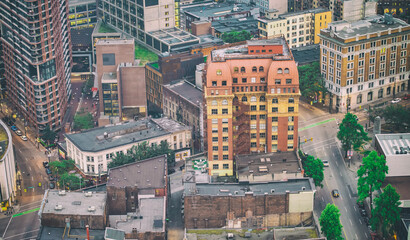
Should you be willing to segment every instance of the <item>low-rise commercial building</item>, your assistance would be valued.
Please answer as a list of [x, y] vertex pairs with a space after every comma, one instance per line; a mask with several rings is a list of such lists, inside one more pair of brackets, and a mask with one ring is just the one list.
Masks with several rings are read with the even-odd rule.
[[121, 153], [125, 154], [130, 148], [143, 142], [148, 142], [148, 144], [160, 144], [162, 140], [167, 142], [172, 150], [185, 150], [190, 147], [191, 137], [191, 131], [189, 127], [180, 124], [170, 119], [163, 119], [163, 121], [157, 119], [153, 120], [149, 118], [145, 118], [137, 121], [132, 121], [96, 128], [78, 133], [66, 134], [67, 152], [67, 156], [75, 161], [77, 168], [85, 175], [91, 177], [95, 177], [103, 174], [107, 174], [108, 169], [107, 165], [115, 155]]
[[186, 229], [201, 228], [264, 228], [290, 226], [296, 226], [301, 224], [307, 220], [312, 218], [315, 188], [311, 179], [305, 178], [278, 182], [227, 184], [203, 184], [192, 182], [184, 182], [184, 221]]
[[16, 184], [17, 178], [15, 161], [13, 147], [12, 136], [10, 131], [6, 124], [2, 121], [0, 121], [0, 213], [3, 209], [2, 210], [2, 206], [6, 207], [11, 205], [15, 200], [17, 188]]
[[235, 157], [236, 167], [236, 171], [237, 177], [239, 182], [251, 182], [249, 183], [258, 182], [285, 181], [289, 179], [304, 178], [304, 173], [301, 166], [301, 163], [296, 153], [297, 152], [278, 152], [276, 153], [253, 154], [247, 155], [238, 155]]
[[77, 228], [84, 229], [88, 225], [90, 229], [105, 229], [108, 220], [106, 200], [106, 192], [70, 192], [55, 190], [46, 190], [39, 212], [40, 220], [42, 226], [56, 228], [65, 228], [68, 230]]

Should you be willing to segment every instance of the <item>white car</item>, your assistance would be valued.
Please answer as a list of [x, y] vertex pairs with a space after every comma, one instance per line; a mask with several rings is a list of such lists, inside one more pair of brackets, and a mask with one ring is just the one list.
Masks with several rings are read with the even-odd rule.
[[21, 139], [24, 141], [27, 141], [29, 139], [24, 135], [22, 137], [21, 135]]
[[15, 132], [18, 136], [22, 136], [22, 132], [19, 130], [15, 131]]
[[402, 100], [400, 98], [396, 98], [392, 100], [391, 103], [394, 103], [392, 104], [400, 102]]
[[322, 160], [324, 167], [329, 167], [329, 161], [327, 160]]

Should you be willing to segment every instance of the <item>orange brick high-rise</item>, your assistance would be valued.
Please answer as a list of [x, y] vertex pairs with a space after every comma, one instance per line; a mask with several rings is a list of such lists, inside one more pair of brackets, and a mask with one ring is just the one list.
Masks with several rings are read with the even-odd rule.
[[209, 175], [233, 175], [234, 155], [262, 152], [293, 151], [297, 148], [299, 89], [299, 80], [297, 67], [292, 54], [284, 38], [276, 38], [264, 40], [248, 41], [247, 44], [213, 51], [207, 62], [206, 75], [204, 86], [204, 95], [206, 103], [206, 139], [208, 153]]

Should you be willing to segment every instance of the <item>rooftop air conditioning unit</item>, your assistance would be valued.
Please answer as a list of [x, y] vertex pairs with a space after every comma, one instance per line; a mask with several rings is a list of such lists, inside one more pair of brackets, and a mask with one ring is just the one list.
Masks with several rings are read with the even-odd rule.
[[86, 192], [85, 195], [85, 197], [91, 197], [92, 196], [92, 192]]
[[95, 212], [96, 210], [95, 206], [89, 206], [88, 208], [88, 212]]
[[56, 205], [55, 208], [55, 210], [59, 211], [63, 209], [63, 206], [61, 205]]
[[62, 191], [59, 191], [58, 195], [59, 193], [59, 196], [65, 196], [66, 195], [66, 191], [64, 190], [60, 190]]

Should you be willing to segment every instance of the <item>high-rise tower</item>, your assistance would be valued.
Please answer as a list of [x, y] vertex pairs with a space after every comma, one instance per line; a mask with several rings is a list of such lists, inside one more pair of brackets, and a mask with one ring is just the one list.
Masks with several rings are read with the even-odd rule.
[[0, 2], [0, 24], [3, 32], [0, 38], [3, 49], [3, 58], [5, 65], [6, 97], [23, 117], [38, 130], [42, 130], [48, 125], [54, 128], [61, 126], [67, 106], [67, 102], [71, 92], [71, 83], [70, 79], [71, 67], [71, 48], [69, 24], [67, 19], [68, 13], [68, 1], [64, 0], [12, 0]]

